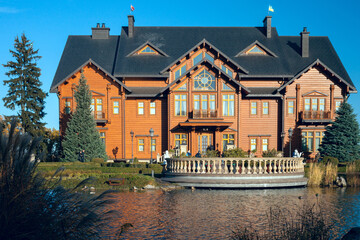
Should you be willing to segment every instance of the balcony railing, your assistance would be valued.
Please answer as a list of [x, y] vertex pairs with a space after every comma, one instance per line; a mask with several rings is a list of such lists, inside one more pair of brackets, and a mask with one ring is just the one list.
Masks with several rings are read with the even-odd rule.
[[207, 109], [209, 110], [193, 110], [192, 114], [192, 118], [194, 119], [209, 118], [216, 118], [218, 117], [217, 110], [211, 110]]
[[105, 112], [97, 111], [93, 111], [92, 113], [92, 117], [93, 116], [95, 120], [105, 120]]
[[230, 175], [237, 174], [244, 175], [267, 174], [301, 173], [304, 172], [303, 158], [177, 158], [169, 159], [167, 163], [167, 173], [186, 174], [226, 174]]
[[304, 121], [330, 121], [331, 119], [331, 112], [329, 111], [315, 111], [309, 110], [311, 111], [305, 111], [301, 112], [301, 119]]

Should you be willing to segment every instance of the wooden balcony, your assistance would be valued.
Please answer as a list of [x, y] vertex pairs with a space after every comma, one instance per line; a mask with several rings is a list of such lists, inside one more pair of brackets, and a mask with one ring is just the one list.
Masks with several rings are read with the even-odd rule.
[[194, 119], [216, 119], [218, 118], [218, 114], [217, 110], [211, 110], [207, 109], [209, 110], [193, 110], [193, 111], [190, 116]]
[[309, 110], [311, 111], [304, 111], [300, 112], [300, 117], [302, 121], [303, 122], [307, 123], [312, 122], [322, 122], [326, 123], [331, 121], [331, 112], [329, 111], [315, 111]]
[[94, 111], [93, 110], [92, 115], [97, 123], [106, 123], [107, 121], [106, 117], [105, 112], [99, 111]]

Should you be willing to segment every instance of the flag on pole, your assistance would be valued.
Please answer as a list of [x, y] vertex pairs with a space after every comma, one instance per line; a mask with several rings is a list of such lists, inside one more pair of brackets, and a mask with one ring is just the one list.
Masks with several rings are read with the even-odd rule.
[[268, 10], [270, 12], [274, 12], [274, 10], [270, 4]]
[[130, 8], [131, 12], [135, 10], [134, 6], [132, 4]]

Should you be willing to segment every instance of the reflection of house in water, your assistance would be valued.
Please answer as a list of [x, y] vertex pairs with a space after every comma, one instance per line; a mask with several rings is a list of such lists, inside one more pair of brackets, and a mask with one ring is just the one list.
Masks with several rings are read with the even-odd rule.
[[[109, 156], [113, 156], [112, 150], [118, 147], [117, 158], [130, 159], [133, 155], [141, 159], [149, 159], [151, 152], [160, 154], [169, 149], [182, 146], [183, 151], [191, 150], [192, 155], [203, 153], [209, 148], [221, 151], [236, 146], [248, 151], [254, 151], [257, 155], [274, 148], [289, 153], [289, 142], [288, 129], [294, 129], [292, 140], [292, 150], [301, 148], [310, 154], [316, 152], [320, 144], [326, 127], [335, 116], [335, 112], [350, 93], [355, 93], [356, 89], [328, 38], [324, 37], [311, 37], [306, 28], [297, 36], [279, 36], [276, 29], [271, 26], [271, 16], [266, 16], [262, 27], [134, 27], [134, 16], [129, 15], [128, 26], [122, 28], [120, 35], [109, 35], [110, 29], [99, 25], [92, 29], [92, 36], [69, 36], [51, 87], [51, 92], [58, 94], [61, 114], [64, 118], [75, 109], [74, 90], [83, 69], [92, 93], [92, 109], [97, 126]], [[63, 135], [67, 123], [61, 118], [61, 132]], [[154, 135], [151, 139], [149, 129], [154, 128]]]

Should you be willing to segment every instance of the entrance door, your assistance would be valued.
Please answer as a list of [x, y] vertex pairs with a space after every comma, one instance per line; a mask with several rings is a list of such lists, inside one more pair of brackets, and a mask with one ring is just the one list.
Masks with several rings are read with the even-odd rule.
[[213, 145], [212, 140], [212, 134], [202, 134], [198, 136], [198, 149], [201, 154], [206, 154], [206, 152], [209, 148], [209, 147]]

